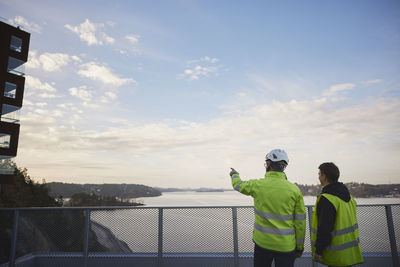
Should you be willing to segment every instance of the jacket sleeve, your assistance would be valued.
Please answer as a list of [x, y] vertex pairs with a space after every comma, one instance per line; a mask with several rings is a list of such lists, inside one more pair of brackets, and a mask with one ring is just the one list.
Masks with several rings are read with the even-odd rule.
[[336, 210], [332, 203], [323, 196], [322, 195], [318, 204], [317, 209], [318, 223], [316, 243], [316, 254], [322, 255], [323, 251], [326, 247], [330, 245], [332, 238], [331, 233], [333, 230], [336, 217]]
[[295, 205], [295, 209], [294, 224], [295, 228], [296, 246], [296, 250], [304, 250], [304, 244], [306, 228], [306, 214], [303, 196], [299, 189], [299, 193], [298, 198]]
[[242, 181], [239, 175], [240, 174], [234, 174], [231, 176], [233, 189], [245, 195], [249, 195], [252, 196], [254, 195], [254, 191], [256, 180]]

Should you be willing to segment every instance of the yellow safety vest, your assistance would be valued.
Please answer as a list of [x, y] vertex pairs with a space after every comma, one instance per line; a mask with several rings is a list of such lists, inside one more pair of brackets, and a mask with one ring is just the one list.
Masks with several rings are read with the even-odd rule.
[[318, 219], [316, 212], [318, 203], [321, 197], [321, 195], [328, 199], [334, 206], [336, 210], [336, 218], [333, 230], [331, 234], [332, 238], [331, 244], [324, 250], [322, 256], [324, 264], [334, 266], [346, 266], [358, 264], [363, 262], [359, 240], [359, 234], [356, 209], [356, 203], [352, 196], [349, 202], [344, 201], [338, 197], [330, 194], [325, 193], [318, 196], [312, 217], [311, 235], [312, 251], [313, 258], [316, 249], [315, 244], [317, 235]]
[[286, 175], [282, 172], [271, 171], [266, 173], [265, 178], [246, 181], [242, 181], [237, 173], [232, 176], [232, 185], [234, 189], [245, 195], [251, 195], [254, 199], [254, 206], [255, 220], [253, 234], [253, 239], [256, 244], [263, 248], [281, 252], [289, 252], [296, 249], [300, 250], [304, 250], [304, 242], [306, 222], [306, 218], [304, 202], [301, 192], [297, 186], [287, 181]]

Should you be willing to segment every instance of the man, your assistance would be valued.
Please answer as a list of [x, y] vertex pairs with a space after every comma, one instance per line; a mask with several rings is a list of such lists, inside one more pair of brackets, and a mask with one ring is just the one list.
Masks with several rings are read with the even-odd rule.
[[264, 178], [245, 181], [242, 181], [237, 171], [232, 168], [230, 173], [233, 188], [243, 194], [252, 196], [254, 200], [254, 204], [255, 220], [253, 234], [253, 241], [255, 242], [254, 257], [254, 267], [271, 266], [273, 260], [276, 267], [292, 267], [296, 258], [301, 256], [304, 248], [304, 243], [306, 220], [304, 201], [301, 192], [297, 186], [288, 181], [284, 171], [289, 161], [288, 157], [285, 151], [280, 149], [274, 149], [266, 155], [266, 161], [264, 165], [266, 168], [266, 173]]
[[318, 196], [312, 217], [311, 236], [313, 260], [331, 266], [351, 266], [363, 262], [359, 241], [356, 208], [356, 203], [350, 194], [346, 186], [338, 181], [340, 174], [338, 167], [333, 163], [324, 163], [319, 166], [319, 179], [322, 186], [323, 186], [322, 193]]

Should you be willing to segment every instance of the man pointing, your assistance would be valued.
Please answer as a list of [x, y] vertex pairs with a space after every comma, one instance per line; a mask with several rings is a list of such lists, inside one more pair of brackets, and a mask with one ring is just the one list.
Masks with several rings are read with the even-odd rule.
[[255, 220], [253, 234], [253, 240], [255, 244], [254, 255], [254, 267], [271, 266], [273, 260], [276, 267], [292, 267], [296, 258], [301, 256], [304, 248], [304, 243], [306, 220], [305, 208], [302, 194], [297, 186], [288, 181], [284, 171], [289, 161], [288, 157], [285, 151], [280, 149], [274, 149], [267, 154], [265, 163], [266, 173], [264, 177], [260, 179], [255, 179], [246, 181], [242, 181], [237, 171], [233, 167], [230, 173], [232, 181], [232, 185], [235, 190], [246, 195], [252, 196], [254, 200], [254, 206]]

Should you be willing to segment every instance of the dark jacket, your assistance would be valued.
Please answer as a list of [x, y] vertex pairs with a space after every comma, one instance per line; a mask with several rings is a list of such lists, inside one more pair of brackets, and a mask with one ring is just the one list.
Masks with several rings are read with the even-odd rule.
[[[328, 199], [323, 196], [322, 195], [317, 205], [317, 210], [318, 224], [316, 244], [316, 253], [322, 255], [323, 250], [330, 245], [332, 238], [331, 233], [333, 229], [336, 217], [336, 210], [334, 206]], [[350, 194], [347, 188], [344, 184], [340, 182], [336, 182], [325, 186], [322, 190], [322, 193], [327, 193], [338, 197], [344, 201], [349, 202], [350, 200]]]

